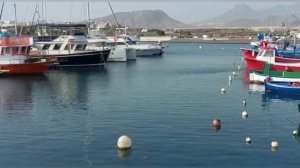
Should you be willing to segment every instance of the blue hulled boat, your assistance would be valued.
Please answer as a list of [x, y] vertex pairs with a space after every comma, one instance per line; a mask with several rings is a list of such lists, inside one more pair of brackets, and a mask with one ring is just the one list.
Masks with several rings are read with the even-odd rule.
[[265, 91], [270, 92], [285, 94], [287, 94], [300, 95], [300, 83], [298, 82], [274, 82], [266, 80], [265, 83]]

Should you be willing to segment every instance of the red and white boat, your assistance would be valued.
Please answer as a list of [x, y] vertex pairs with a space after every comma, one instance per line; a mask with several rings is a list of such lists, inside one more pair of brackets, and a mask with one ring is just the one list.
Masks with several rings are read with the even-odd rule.
[[262, 50], [270, 48], [275, 50], [274, 57], [275, 55], [275, 62], [290, 63], [300, 63], [300, 59], [298, 58], [288, 57], [284, 57], [278, 54], [277, 51], [278, 45], [274, 42], [262, 41], [259, 48], [259, 51], [251, 49], [243, 48], [241, 48], [241, 49], [243, 53], [244, 58], [246, 57], [248, 58], [253, 57], [257, 57], [257, 54], [258, 56], [260, 50]]
[[48, 71], [48, 63], [44, 62], [43, 62], [39, 59], [31, 59], [29, 56], [30, 48], [33, 43], [33, 38], [31, 37], [9, 37], [9, 35], [5, 33], [0, 34], [0, 74], [40, 74], [44, 73]]
[[[276, 71], [300, 71], [300, 61], [299, 59], [295, 59], [285, 58], [286, 59], [290, 59], [290, 62], [281, 62], [277, 59], [280, 57], [276, 57], [276, 49], [271, 47], [267, 47], [265, 48], [261, 47], [259, 52], [256, 57], [251, 54], [244, 54], [244, 60], [246, 61], [247, 65], [250, 70], [255, 70], [262, 71], [266, 62], [270, 64], [271, 64], [271, 70]], [[281, 57], [279, 58], [284, 58], [282, 57]]]

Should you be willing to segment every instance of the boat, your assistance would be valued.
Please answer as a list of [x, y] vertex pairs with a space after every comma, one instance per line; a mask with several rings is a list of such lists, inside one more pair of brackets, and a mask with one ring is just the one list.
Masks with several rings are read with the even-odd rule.
[[103, 38], [88, 38], [88, 43], [89, 43], [87, 47], [88, 50], [100, 50], [104, 48], [107, 48], [111, 50], [111, 51], [107, 59], [108, 62], [125, 62], [128, 60], [136, 60], [136, 51], [135, 49], [130, 47], [123, 42], [117, 42], [113, 41]]
[[98, 50], [86, 50], [88, 43], [87, 39], [83, 36], [79, 36], [63, 35], [50, 42], [35, 42], [35, 47], [38, 54], [32, 54], [32, 57], [44, 58], [51, 62], [52, 66], [65, 67], [83, 67], [98, 66], [105, 65], [107, 59], [111, 49], [105, 48]]
[[10, 37], [10, 35], [6, 33], [0, 33], [0, 73], [1, 75], [5, 74], [9, 75], [16, 74], [42, 74], [48, 71], [48, 64], [45, 60], [37, 59], [32, 59], [28, 56], [30, 51], [30, 48], [33, 43], [33, 38], [28, 36], [21, 37], [15, 36], [17, 37]]
[[164, 51], [164, 47], [160, 46], [162, 45], [154, 44], [139, 44], [129, 36], [127, 35], [119, 35], [121, 36], [112, 37], [108, 37], [109, 40], [114, 41], [119, 45], [122, 44], [124, 44], [136, 50], [136, 56], [160, 56], [162, 55]]
[[265, 82], [265, 91], [267, 92], [271, 92], [283, 94], [287, 94], [300, 95], [300, 82], [275, 82], [268, 79]]
[[[300, 71], [300, 59], [296, 59], [284, 58], [286, 60], [286, 62], [278, 61], [278, 58], [280, 57], [275, 57], [276, 53], [276, 49], [272, 47], [262, 47], [256, 57], [254, 56], [248, 55], [244, 55], [244, 57], [243, 57], [246, 62], [247, 65], [250, 70], [254, 70], [263, 71], [263, 70], [265, 63], [267, 63], [271, 64], [271, 68], [269, 69], [276, 71]], [[283, 57], [281, 57], [282, 58], [283, 60]]]
[[271, 65], [265, 62], [264, 69], [261, 73], [261, 71], [253, 71], [255, 70], [250, 71], [249, 79], [250, 83], [256, 83], [260, 84], [264, 83], [265, 79], [266, 79], [269, 77], [274, 81], [279, 82], [277, 81], [288, 82], [300, 82], [300, 72], [282, 71], [276, 71], [270, 70], [270, 67]]

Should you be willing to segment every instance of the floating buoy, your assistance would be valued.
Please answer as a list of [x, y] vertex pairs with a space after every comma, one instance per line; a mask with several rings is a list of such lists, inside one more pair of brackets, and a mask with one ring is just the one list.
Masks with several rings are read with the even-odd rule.
[[294, 136], [298, 136], [299, 132], [298, 134], [298, 130], [294, 130], [293, 133]]
[[237, 75], [236, 72], [232, 72], [233, 76], [236, 76]]
[[279, 147], [279, 143], [276, 141], [272, 141], [271, 143], [271, 147], [274, 148], [278, 148]]
[[245, 108], [247, 103], [245, 98], [243, 101], [243, 107]]
[[230, 74], [228, 78], [230, 82], [231, 80], [232, 82], [232, 76]]
[[213, 122], [213, 126], [221, 126], [221, 120], [219, 119], [214, 119]]
[[226, 89], [225, 88], [221, 88], [221, 93], [224, 93], [222, 94], [226, 93]]
[[212, 121], [214, 122], [212, 123], [215, 130], [215, 131], [219, 131], [221, 128], [221, 120], [220, 119], [216, 119]]
[[238, 65], [237, 68], [238, 71], [240, 71], [240, 65]]
[[243, 111], [242, 113], [242, 117], [245, 118], [249, 117], [248, 116], [248, 112], [247, 111]]
[[249, 137], [248, 136], [245, 140], [246, 143], [249, 144], [252, 142], [251, 138]]
[[202, 49], [202, 46], [200, 44], [199, 49]]
[[117, 142], [117, 145], [119, 149], [123, 150], [130, 149], [132, 146], [132, 142], [131, 138], [126, 135], [122, 135], [121, 138], [120, 136]]

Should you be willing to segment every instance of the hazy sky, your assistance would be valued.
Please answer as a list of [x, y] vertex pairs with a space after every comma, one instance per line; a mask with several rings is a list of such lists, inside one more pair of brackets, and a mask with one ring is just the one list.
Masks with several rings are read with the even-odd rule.
[[[215, 17], [231, 9], [238, 4], [244, 3], [254, 8], [266, 8], [270, 6], [281, 4], [292, 4], [298, 2], [291, 2], [281, 1], [269, 2], [265, 0], [265, 2], [255, 2], [255, 0], [251, 2], [232, 1], [220, 0], [212, 0], [213, 2], [209, 1], [201, 0], [200, 1], [176, 2], [153, 2], [138, 1], [116, 2], [114, 1], [110, 2], [115, 13], [116, 12], [120, 12], [129, 11], [151, 9], [149, 10], [160, 9], [164, 11], [173, 18], [186, 23], [190, 23], [202, 21]], [[86, 8], [86, 2], [82, 1], [70, 2], [72, 1], [64, 2], [52, 2], [46, 1], [46, 18], [48, 22], [71, 22], [85, 20], [87, 19]], [[25, 21], [31, 21], [33, 17], [36, 4], [39, 3], [41, 8], [41, 1], [36, 2], [34, 1], [28, 2], [24, 2], [16, 1], [17, 11], [17, 18], [18, 22]], [[91, 19], [96, 17], [100, 17], [105, 16], [111, 14], [111, 12], [107, 2], [90, 2], [90, 9]], [[1, 21], [14, 20], [14, 14], [13, 1], [5, 1], [4, 9]], [[40, 11], [40, 15], [42, 18], [42, 14]]]

